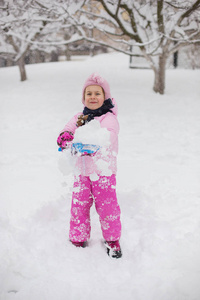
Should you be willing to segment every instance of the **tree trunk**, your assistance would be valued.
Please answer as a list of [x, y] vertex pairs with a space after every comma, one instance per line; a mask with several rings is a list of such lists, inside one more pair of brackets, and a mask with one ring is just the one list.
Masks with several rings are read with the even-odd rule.
[[154, 85], [153, 90], [157, 93], [164, 94], [165, 88], [165, 82], [166, 64], [166, 59], [165, 55], [160, 55], [159, 58], [159, 64], [158, 69], [157, 67], [154, 71], [155, 78], [154, 76]]
[[21, 81], [23, 81], [27, 80], [27, 78], [25, 66], [24, 56], [22, 55], [18, 61], [19, 71], [20, 69], [20, 75]]
[[69, 48], [69, 47], [67, 44], [66, 47], [65, 53], [67, 61], [71, 61], [71, 54]]

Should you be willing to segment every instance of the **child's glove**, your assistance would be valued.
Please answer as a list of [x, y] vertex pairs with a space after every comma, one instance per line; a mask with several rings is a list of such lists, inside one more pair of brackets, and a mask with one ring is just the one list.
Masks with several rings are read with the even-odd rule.
[[88, 118], [88, 115], [83, 115], [82, 113], [79, 117], [78, 115], [78, 121], [77, 119], [76, 126], [79, 127], [85, 125], [86, 122]]
[[60, 149], [65, 149], [66, 147], [67, 142], [69, 142], [73, 140], [74, 138], [73, 134], [72, 132], [64, 131], [66, 132], [62, 132], [59, 136], [57, 140], [57, 144], [62, 148]]

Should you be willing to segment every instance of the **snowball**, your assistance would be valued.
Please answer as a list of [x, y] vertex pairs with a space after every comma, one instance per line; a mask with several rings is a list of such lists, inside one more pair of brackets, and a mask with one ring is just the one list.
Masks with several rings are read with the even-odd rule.
[[61, 172], [64, 176], [66, 176], [73, 173], [75, 165], [75, 161], [71, 154], [71, 149], [66, 149], [59, 153], [63, 155], [59, 155], [58, 162], [58, 167]]
[[99, 178], [99, 176], [95, 173], [94, 173], [90, 175], [90, 180], [93, 181], [97, 181]]
[[95, 120], [93, 120], [88, 123], [87, 123], [83, 126], [79, 127], [76, 131], [75, 136], [73, 142], [76, 143], [89, 144], [98, 145], [102, 147], [108, 147], [110, 143], [110, 133], [106, 128], [102, 128], [100, 125], [99, 121]]
[[108, 162], [102, 159], [100, 159], [96, 161], [96, 164], [99, 171], [100, 169], [101, 175], [102, 176], [110, 176], [112, 175], [112, 171], [109, 169], [110, 163], [111, 162]]

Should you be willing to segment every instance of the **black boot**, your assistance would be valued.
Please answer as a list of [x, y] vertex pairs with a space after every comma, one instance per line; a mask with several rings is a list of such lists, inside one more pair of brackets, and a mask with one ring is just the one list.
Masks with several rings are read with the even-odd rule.
[[107, 253], [110, 257], [115, 258], [120, 258], [122, 257], [122, 253], [121, 248], [119, 242], [120, 241], [105, 241], [105, 243], [104, 243], [106, 247], [107, 251]]
[[71, 240], [71, 242], [74, 246], [84, 248], [88, 246], [88, 242], [87, 241], [81, 242], [72, 242]]

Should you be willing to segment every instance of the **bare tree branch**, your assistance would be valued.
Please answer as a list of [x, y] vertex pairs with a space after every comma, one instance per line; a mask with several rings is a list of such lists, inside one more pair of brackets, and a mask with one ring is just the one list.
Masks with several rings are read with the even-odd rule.
[[190, 15], [191, 14], [196, 10], [199, 8], [200, 8], [200, 0], [196, 0], [198, 1], [195, 1], [193, 5], [181, 15], [177, 23], [178, 26], [180, 26], [182, 22], [185, 18], [189, 17]]
[[164, 34], [165, 32], [164, 24], [163, 11], [163, 0], [157, 0], [157, 17], [158, 29], [160, 33]]

